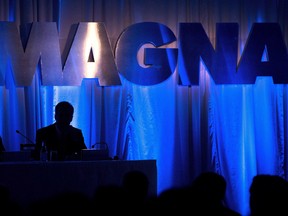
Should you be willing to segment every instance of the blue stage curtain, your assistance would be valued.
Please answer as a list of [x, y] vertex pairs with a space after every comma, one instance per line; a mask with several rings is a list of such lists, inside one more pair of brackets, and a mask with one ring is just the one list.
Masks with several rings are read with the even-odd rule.
[[[72, 103], [75, 109], [72, 125], [81, 128], [88, 148], [97, 142], [103, 141], [108, 142], [110, 157], [118, 156], [122, 160], [134, 160], [157, 159], [158, 193], [168, 188], [188, 185], [202, 171], [213, 170], [218, 172], [226, 178], [228, 184], [227, 193], [228, 206], [246, 216], [249, 211], [249, 186], [254, 175], [262, 173], [276, 174], [287, 178], [287, 98], [287, 85], [275, 85], [270, 77], [259, 77], [254, 85], [216, 85], [203, 64], [201, 65], [199, 86], [178, 86], [178, 70], [167, 80], [159, 84], [151, 86], [142, 86], [131, 83], [121, 76], [122, 86], [112, 87], [99, 87], [96, 80], [84, 79], [81, 86], [42, 86], [38, 69], [37, 69], [30, 87], [16, 87], [10, 70], [0, 72], [5, 76], [5, 86], [0, 86], [0, 133], [7, 151], [18, 151], [21, 143], [27, 143], [25, 139], [14, 131], [18, 130], [35, 141], [35, 130], [54, 122], [54, 107], [59, 101], [66, 100]], [[59, 32], [59, 43], [63, 51], [71, 25], [81, 22], [101, 22], [105, 24], [112, 48], [115, 48], [116, 41], [123, 30], [134, 23], [150, 21], [162, 23], [167, 26], [178, 36], [178, 23], [183, 22], [201, 22], [212, 43], [215, 44], [215, 27], [217, 22], [239, 22], [239, 57], [240, 57], [253, 22], [279, 22], [287, 45], [288, 35], [288, 2], [284, 0], [245, 0], [233, 1], [217, 0], [213, 1], [191, 0], [182, 1], [152, 0], [51, 0], [9, 0], [1, 0], [0, 5], [0, 21], [12, 21], [18, 25], [33, 22], [56, 22]], [[169, 47], [178, 47], [174, 44]]]

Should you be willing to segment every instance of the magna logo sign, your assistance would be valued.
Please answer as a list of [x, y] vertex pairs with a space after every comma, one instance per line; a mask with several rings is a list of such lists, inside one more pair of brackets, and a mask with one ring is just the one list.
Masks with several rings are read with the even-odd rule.
[[[188, 86], [199, 85], [199, 67], [202, 60], [215, 84], [254, 84], [258, 76], [272, 76], [274, 84], [288, 84], [288, 63], [287, 50], [279, 23], [254, 23], [251, 29], [242, 54], [238, 57], [239, 35], [239, 25], [235, 23], [216, 23], [215, 48], [212, 44], [201, 23], [179, 23], [178, 37], [165, 25], [153, 22], [136, 23], [126, 28], [119, 36], [114, 49], [112, 49], [104, 24], [96, 22], [88, 22], [72, 25], [65, 47], [61, 54], [57, 27], [55, 22], [37, 22], [18, 27], [14, 22], [0, 22], [0, 85], [4, 85], [6, 73], [12, 73], [16, 86], [30, 86], [36, 71], [41, 74], [42, 85], [63, 86], [80, 86], [83, 79], [96, 78], [99, 86], [108, 86], [121, 85], [120, 74], [129, 81], [136, 84], [148, 86], [158, 84], [166, 80], [178, 69], [178, 85]], [[143, 48], [142, 66], [138, 57], [139, 50], [149, 43], [150, 47]], [[176, 44], [176, 48], [168, 48], [172, 43]]]

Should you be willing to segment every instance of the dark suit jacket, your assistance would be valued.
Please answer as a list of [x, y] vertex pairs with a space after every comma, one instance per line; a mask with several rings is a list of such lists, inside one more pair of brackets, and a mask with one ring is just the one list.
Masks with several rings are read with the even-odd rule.
[[72, 126], [69, 126], [69, 131], [65, 137], [59, 137], [58, 133], [57, 132], [56, 125], [55, 123], [45, 127], [41, 128], [36, 131], [36, 146], [35, 155], [36, 159], [39, 159], [39, 155], [41, 148], [42, 142], [44, 141], [48, 151], [56, 151], [58, 156], [59, 161], [60, 160], [71, 159], [76, 156], [78, 155], [80, 158], [80, 153], [82, 149], [86, 149], [87, 148], [84, 142], [84, 138], [81, 130]]

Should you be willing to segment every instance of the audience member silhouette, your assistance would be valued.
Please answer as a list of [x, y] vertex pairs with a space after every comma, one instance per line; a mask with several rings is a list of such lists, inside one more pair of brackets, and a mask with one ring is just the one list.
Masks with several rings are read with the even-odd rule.
[[124, 174], [122, 181], [122, 185], [125, 193], [126, 193], [128, 199], [130, 199], [130, 203], [134, 203], [131, 205], [135, 207], [139, 205], [144, 205], [148, 197], [149, 187], [149, 182], [148, 178], [145, 173], [142, 172], [137, 170], [133, 170]]
[[114, 215], [123, 214], [127, 215], [129, 212], [130, 203], [128, 202], [127, 201], [126, 195], [122, 187], [117, 185], [112, 184], [110, 185], [103, 185], [96, 188], [92, 199], [93, 209], [92, 211], [97, 212], [96, 215], [100, 212], [104, 215]]
[[74, 215], [81, 216], [79, 215], [92, 216], [96, 214], [93, 212], [92, 203], [92, 198], [83, 193], [75, 191], [66, 191], [68, 192], [63, 192], [50, 197], [43, 198], [39, 200], [32, 202], [28, 207], [26, 213], [27, 216], [44, 216], [61, 215], [63, 216], [68, 215], [72, 216]]
[[191, 209], [193, 209], [193, 197], [191, 197], [190, 191], [188, 187], [172, 187], [161, 192], [158, 196], [154, 204], [154, 208], [157, 213], [161, 215], [163, 214], [172, 215], [193, 215]]
[[192, 206], [193, 204], [193, 212], [197, 214], [206, 215], [212, 215], [233, 216], [240, 216], [241, 214], [227, 207], [224, 202], [226, 194], [226, 188], [227, 184], [225, 178], [221, 175], [215, 172], [203, 172], [193, 180], [191, 187], [191, 196], [193, 201]]
[[44, 142], [49, 152], [50, 151], [57, 151], [58, 160], [80, 159], [80, 154], [81, 150], [87, 148], [85, 144], [83, 135], [81, 130], [70, 125], [73, 118], [74, 108], [69, 102], [63, 101], [57, 104], [55, 108], [55, 118], [56, 122], [46, 127], [41, 128], [36, 131], [36, 146], [35, 155], [36, 159], [39, 159], [40, 149], [41, 151], [42, 142]]
[[279, 176], [275, 175], [263, 174], [255, 175], [249, 188], [250, 195], [250, 215], [252, 216], [275, 215], [279, 216], [283, 215], [288, 215], [288, 185], [287, 181], [283, 178]]
[[[152, 200], [152, 195], [153, 194], [149, 194], [149, 189], [150, 183], [148, 178], [144, 172], [137, 170], [132, 170], [125, 173], [122, 179], [122, 187], [125, 193], [126, 198], [129, 205], [130, 211], [129, 215], [145, 215], [151, 213], [150, 210], [155, 210], [151, 208], [152, 201], [151, 203], [150, 200]], [[153, 197], [157, 195], [153, 195], [154, 196]]]
[[5, 149], [2, 138], [0, 135], [0, 153], [4, 151], [5, 151]]
[[8, 216], [22, 216], [24, 211], [23, 210], [19, 204], [12, 199], [10, 193], [9, 189], [5, 186], [4, 185], [0, 185], [0, 198], [1, 214]]

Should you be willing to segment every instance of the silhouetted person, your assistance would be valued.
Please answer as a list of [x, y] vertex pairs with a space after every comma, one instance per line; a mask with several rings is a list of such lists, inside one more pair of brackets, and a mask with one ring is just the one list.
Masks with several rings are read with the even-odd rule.
[[279, 216], [283, 215], [288, 215], [288, 185], [287, 181], [283, 178], [276, 175], [261, 174], [254, 176], [249, 190], [250, 194], [250, 216], [271, 215], [275, 215]]
[[137, 170], [133, 170], [125, 173], [122, 180], [122, 186], [126, 195], [131, 209], [136, 211], [132, 213], [132, 215], [136, 214], [139, 210], [143, 213], [144, 209], [146, 208], [146, 204], [148, 197], [149, 186], [149, 182], [148, 178], [145, 173], [142, 172]]
[[126, 195], [122, 187], [117, 185], [105, 185], [99, 186], [95, 189], [92, 201], [93, 205], [93, 207], [92, 211], [95, 212], [95, 215], [119, 215], [123, 214], [127, 215], [129, 212], [130, 208], [130, 204], [127, 200]]
[[134, 200], [136, 200], [140, 202], [144, 202], [148, 196], [149, 186], [149, 182], [148, 178], [145, 173], [142, 172], [137, 170], [132, 170], [134, 171], [128, 171], [128, 172], [124, 174], [122, 181], [122, 185], [126, 193]]
[[60, 215], [64, 216], [68, 215], [73, 216], [73, 215], [82, 216], [80, 215], [87, 216], [92, 216], [96, 214], [93, 212], [92, 203], [92, 199], [85, 194], [81, 192], [71, 191], [66, 192], [62, 192], [58, 194], [32, 202], [28, 207], [26, 212], [27, 216], [45, 216]]
[[0, 153], [4, 151], [5, 151], [5, 149], [2, 138], [0, 135]]
[[161, 192], [158, 196], [155, 202], [154, 207], [155, 211], [160, 215], [194, 215], [192, 214], [191, 213], [191, 209], [195, 209], [193, 207], [193, 200], [191, 197], [190, 191], [188, 188], [184, 187], [172, 187]]
[[69, 102], [63, 101], [57, 104], [55, 108], [55, 120], [56, 122], [46, 127], [37, 130], [36, 135], [36, 149], [35, 151], [36, 159], [40, 159], [39, 158], [41, 147], [43, 141], [47, 147], [48, 151], [57, 151], [58, 160], [80, 159], [80, 154], [81, 150], [87, 148], [85, 144], [83, 135], [81, 130], [70, 125], [73, 118], [74, 108]]
[[24, 212], [20, 205], [11, 198], [9, 189], [5, 186], [4, 185], [0, 185], [0, 197], [1, 215], [12, 216], [21, 216], [25, 213]]
[[226, 188], [227, 184], [225, 178], [221, 175], [215, 172], [204, 172], [197, 176], [192, 183], [191, 191], [193, 199], [193, 203], [190, 204], [194, 206], [193, 207], [195, 213], [203, 215], [212, 215], [233, 216], [240, 216], [239, 213], [225, 206], [224, 201], [226, 194]]

